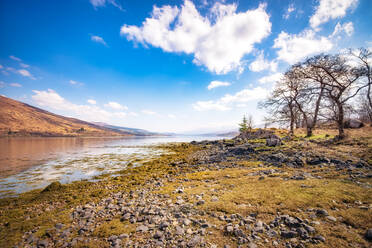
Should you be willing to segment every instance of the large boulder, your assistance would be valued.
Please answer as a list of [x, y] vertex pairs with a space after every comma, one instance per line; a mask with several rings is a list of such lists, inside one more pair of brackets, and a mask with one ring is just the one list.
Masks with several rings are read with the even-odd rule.
[[272, 135], [272, 136], [266, 139], [266, 146], [272, 147], [279, 146], [282, 144], [281, 140], [278, 136], [274, 135]]
[[259, 129], [255, 130], [242, 132], [237, 136], [233, 139], [251, 140], [252, 139], [264, 139], [272, 137], [274, 135], [274, 131], [266, 129]]
[[349, 119], [344, 122], [344, 127], [347, 128], [360, 128], [364, 126], [363, 122], [360, 121], [356, 119]]

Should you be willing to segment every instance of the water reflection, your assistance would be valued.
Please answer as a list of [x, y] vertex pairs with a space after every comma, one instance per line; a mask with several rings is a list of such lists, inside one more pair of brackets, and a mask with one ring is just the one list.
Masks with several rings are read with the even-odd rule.
[[186, 136], [184, 137], [162, 137], [140, 138], [74, 138], [70, 137], [46, 138], [4, 138], [0, 139], [0, 197], [7, 195], [24, 192], [32, 189], [44, 187], [53, 181], [60, 181], [66, 183], [83, 179], [90, 179], [103, 173], [109, 173], [118, 171], [124, 169], [130, 163], [135, 164], [137, 160], [157, 156], [164, 151], [150, 147], [152, 145], [170, 142], [188, 142], [193, 140], [218, 139], [222, 137], [194, 137]]

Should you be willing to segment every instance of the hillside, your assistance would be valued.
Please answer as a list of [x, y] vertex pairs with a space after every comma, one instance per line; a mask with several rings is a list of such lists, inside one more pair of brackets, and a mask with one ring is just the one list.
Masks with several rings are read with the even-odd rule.
[[130, 136], [130, 133], [98, 126], [88, 122], [82, 121], [78, 119], [61, 116], [29, 105], [6, 97], [0, 96], [0, 136]]
[[160, 134], [147, 131], [148, 130], [134, 128], [124, 127], [111, 125], [106, 123], [100, 122], [94, 122], [92, 123], [98, 126], [107, 128], [117, 130], [124, 132], [126, 132], [133, 135], [140, 136], [147, 136], [160, 135]]

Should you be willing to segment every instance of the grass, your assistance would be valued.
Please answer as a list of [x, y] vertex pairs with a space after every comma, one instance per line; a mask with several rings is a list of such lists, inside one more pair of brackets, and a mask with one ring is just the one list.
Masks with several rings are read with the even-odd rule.
[[[193, 165], [196, 161], [190, 155], [201, 148], [186, 144], [161, 146], [167, 153], [149, 161], [145, 158], [136, 160], [124, 170], [112, 175], [100, 175], [95, 182], [81, 181], [63, 185], [53, 184], [46, 190], [36, 190], [22, 194], [15, 198], [0, 199], [0, 247], [11, 247], [20, 241], [24, 232], [40, 227], [36, 234], [42, 238], [46, 231], [57, 223], [63, 223], [67, 227], [72, 224], [69, 216], [71, 208], [91, 202], [96, 202], [116, 191], [129, 191], [145, 185], [147, 181], [171, 175], [175, 180], [166, 183], [163, 187], [156, 189], [153, 193], [169, 194], [175, 202], [177, 195], [172, 192], [182, 185], [185, 193], [181, 195], [192, 203], [196, 202], [196, 195], [204, 194], [205, 205], [195, 206], [207, 212], [216, 212], [220, 214], [229, 214], [238, 213], [242, 215], [258, 213], [258, 219], [269, 222], [279, 213], [295, 215], [302, 218], [311, 220], [310, 212], [305, 211], [309, 208], [323, 208], [339, 220], [334, 224], [320, 217], [321, 225], [316, 227], [319, 233], [327, 238], [325, 243], [316, 247], [346, 247], [350, 245], [368, 247], [369, 243], [362, 238], [366, 229], [372, 227], [372, 211], [359, 208], [355, 201], [361, 201], [365, 205], [372, 205], [371, 178], [359, 178], [357, 183], [349, 180], [347, 169], [338, 171], [333, 167], [324, 167], [306, 166], [300, 170], [287, 167], [278, 168], [283, 172], [271, 174], [262, 180], [251, 174], [272, 167], [261, 167], [263, 162], [255, 160], [237, 160], [233, 157], [221, 164], [235, 163], [238, 167], [218, 170], [195, 171], [192, 167], [184, 167], [172, 166], [173, 162], [186, 162]], [[304, 139], [302, 130], [297, 130], [295, 140], [286, 142], [284, 146], [272, 148], [264, 146], [260, 147], [263, 153], [281, 152], [285, 150], [319, 154], [333, 158], [348, 159], [358, 161], [361, 157], [372, 165], [372, 128], [368, 127], [359, 130], [347, 130], [348, 137], [344, 140], [333, 143], [327, 141], [338, 133], [334, 130], [314, 130], [314, 137]], [[95, 231], [94, 235], [97, 240], [91, 240], [86, 243], [77, 243], [75, 247], [106, 247], [108, 243], [101, 240], [112, 235], [135, 232], [136, 225], [114, 219], [101, 224]], [[231, 237], [224, 235], [222, 230], [211, 228], [212, 233], [205, 236], [206, 241], [219, 245], [235, 243]], [[299, 172], [308, 172], [323, 179], [310, 179], [299, 181], [287, 179]], [[206, 215], [207, 221], [213, 224], [223, 225], [223, 223]], [[286, 132], [275, 128], [275, 133], [286, 137]], [[264, 143], [264, 140], [255, 140], [254, 143]], [[211, 197], [218, 197], [218, 201], [213, 201]]]
[[[367, 189], [352, 182], [343, 180], [336, 175], [337, 171], [333, 171], [333, 179], [308, 179], [304, 181], [290, 180], [285, 180], [281, 177], [267, 177], [263, 180], [259, 180], [259, 176], [249, 176], [250, 173], [261, 170], [253, 165], [241, 168], [189, 173], [181, 178], [188, 178], [187, 182], [177, 182], [168, 184], [155, 193], [171, 194], [178, 187], [183, 186], [185, 193], [181, 196], [195, 203], [195, 195], [204, 194], [205, 204], [197, 207], [208, 212], [218, 212], [222, 214], [231, 214], [238, 213], [244, 216], [254, 213], [258, 213], [261, 220], [268, 222], [273, 220], [277, 213], [293, 215], [306, 219], [310, 218], [307, 209], [312, 208], [319, 208], [326, 209], [332, 215], [341, 220], [336, 224], [328, 223], [326, 219], [320, 219], [320, 221], [328, 224], [321, 225], [318, 231], [327, 238], [325, 247], [345, 247], [352, 243], [367, 247], [369, 243], [362, 238], [367, 228], [372, 228], [372, 211], [360, 209], [353, 202], [360, 201], [367, 205], [372, 204], [372, 189]], [[224, 236], [222, 231], [217, 229], [207, 238], [211, 243], [224, 244], [229, 243], [229, 237]], [[295, 172], [287, 169], [284, 175], [289, 176]], [[212, 196], [217, 196], [219, 201], [212, 201]], [[352, 225], [353, 229], [347, 228]]]

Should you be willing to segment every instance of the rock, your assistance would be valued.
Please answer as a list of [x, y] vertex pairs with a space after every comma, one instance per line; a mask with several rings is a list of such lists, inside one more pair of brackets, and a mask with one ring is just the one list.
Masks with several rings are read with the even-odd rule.
[[313, 233], [315, 232], [315, 228], [309, 225], [303, 224], [303, 227], [308, 231], [306, 232]]
[[257, 245], [255, 243], [251, 242], [247, 245], [247, 248], [257, 248]]
[[193, 237], [187, 244], [188, 247], [194, 247], [198, 245], [200, 245], [200, 247], [203, 242], [203, 238], [201, 236], [197, 235]]
[[372, 228], [371, 228], [367, 230], [365, 234], [365, 238], [370, 241], [372, 241]]
[[200, 200], [195, 204], [197, 205], [201, 205], [205, 204], [205, 201], [204, 200]]
[[326, 239], [322, 236], [320, 235], [318, 235], [313, 238], [316, 240], [318, 240], [322, 242], [325, 242]]
[[318, 209], [317, 211], [316, 209], [316, 214], [319, 216], [328, 216], [329, 215], [327, 211], [324, 209]]
[[183, 222], [184, 225], [187, 226], [191, 224], [191, 221], [188, 219], [184, 219]]
[[141, 225], [137, 227], [136, 230], [138, 232], [147, 232], [149, 228], [148, 227], [144, 225]]
[[363, 122], [360, 121], [356, 119], [349, 119], [344, 122], [344, 127], [347, 128], [360, 128], [364, 126]]
[[59, 223], [58, 222], [55, 226], [56, 229], [61, 230], [63, 228], [63, 224]]
[[156, 239], [161, 239], [163, 236], [163, 232], [159, 231], [156, 231], [153, 237]]
[[178, 226], [176, 226], [176, 233], [175, 231], [176, 235], [183, 235], [185, 233], [184, 229]]
[[272, 147], [279, 146], [282, 144], [281, 140], [278, 136], [274, 135], [271, 137], [266, 139], [266, 146]]
[[44, 248], [48, 247], [49, 243], [47, 240], [39, 240], [37, 244], [37, 247], [40, 248]]
[[214, 202], [218, 201], [220, 199], [216, 196], [212, 196], [211, 201]]
[[231, 232], [232, 234], [234, 230], [233, 226], [229, 225], [225, 227], [226, 232], [231, 234]]
[[337, 220], [335, 217], [331, 216], [326, 216], [326, 220], [327, 219], [333, 222], [336, 222]]
[[284, 238], [293, 238], [297, 236], [297, 232], [291, 231], [281, 231], [281, 236]]

